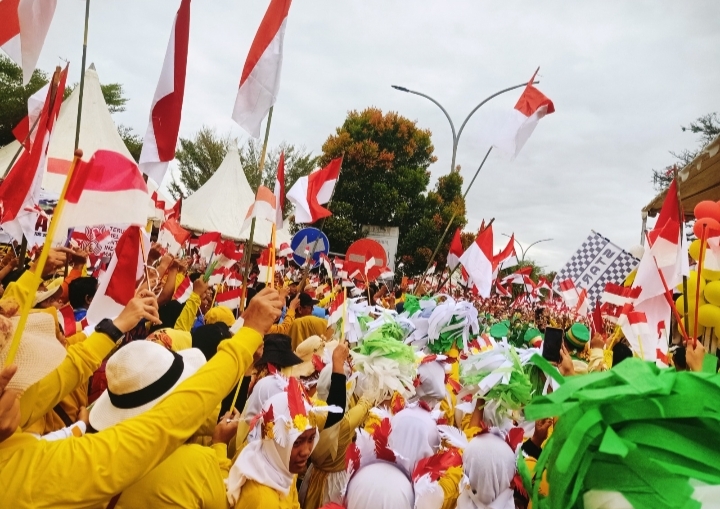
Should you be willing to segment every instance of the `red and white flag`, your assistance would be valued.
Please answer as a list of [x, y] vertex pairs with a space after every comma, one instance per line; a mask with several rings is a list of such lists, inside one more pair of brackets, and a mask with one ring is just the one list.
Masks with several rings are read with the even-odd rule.
[[246, 131], [256, 139], [260, 136], [261, 124], [270, 109], [275, 103], [279, 91], [283, 54], [283, 42], [291, 0], [272, 0], [260, 25], [252, 44], [243, 69], [238, 92], [233, 111], [232, 118]]
[[[138, 283], [144, 274], [146, 260], [143, 254], [149, 252], [149, 240], [138, 226], [132, 226], [125, 231], [118, 241], [115, 252], [106, 271], [99, 278], [97, 291], [87, 311], [87, 321], [90, 326], [95, 326], [105, 318], [115, 319], [134, 296], [137, 288]], [[141, 242], [145, 244], [141, 249]]]
[[328, 277], [333, 278], [333, 273], [332, 264], [330, 260], [324, 252], [320, 252], [320, 260], [324, 267], [326, 271]]
[[37, 129], [31, 130], [42, 113], [50, 88], [51, 83], [48, 83], [28, 98], [28, 115], [21, 120], [12, 131], [17, 141], [21, 143], [26, 150], [30, 150], [38, 131]]
[[478, 234], [476, 239], [463, 254], [460, 258], [460, 262], [465, 269], [481, 297], [488, 298], [490, 295], [493, 282], [493, 235], [492, 224]]
[[459, 264], [459, 260], [463, 253], [463, 249], [461, 239], [461, 229], [458, 227], [450, 244], [447, 259], [447, 266], [450, 270], [454, 270]]
[[658, 335], [649, 323], [646, 314], [634, 308], [632, 304], [625, 304], [618, 321], [624, 335], [630, 344], [634, 352], [638, 354], [643, 360], [654, 361], [657, 359], [657, 337]]
[[577, 314], [583, 316], [587, 316], [589, 309], [589, 302], [587, 289], [582, 289], [579, 294], [577, 303], [574, 310]]
[[173, 299], [181, 303], [184, 303], [188, 300], [192, 293], [193, 288], [193, 284], [188, 276], [185, 276], [181, 283], [177, 287], [173, 296]]
[[515, 249], [515, 244], [514, 233], [510, 239], [506, 247], [499, 253], [494, 257], [494, 264], [496, 268], [501, 270], [510, 268], [516, 266], [518, 263], [517, 257]]
[[527, 280], [532, 272], [532, 266], [527, 266], [520, 269], [513, 273], [506, 276], [502, 279], [502, 283], [506, 285], [509, 284], [525, 284]]
[[146, 184], [135, 162], [116, 152], [105, 150], [98, 150], [88, 162], [78, 161], [67, 189], [65, 207], [61, 215], [57, 233], [53, 240], [54, 244], [64, 244], [69, 228], [109, 224], [146, 226], [147, 220], [147, 207], [149, 196]]
[[344, 307], [345, 299], [344, 292], [339, 292], [330, 304], [329, 309], [328, 325], [332, 325], [336, 323], [343, 318], [344, 311]]
[[291, 257], [293, 256], [293, 252], [291, 246], [287, 243], [281, 243], [278, 252], [278, 256], [283, 257]]
[[197, 244], [199, 256], [204, 260], [209, 261], [214, 256], [218, 243], [222, 242], [221, 233], [217, 232], [208, 232], [201, 235], [198, 240]]
[[641, 288], [631, 288], [609, 282], [607, 283], [602, 295], [601, 294], [600, 302], [622, 307], [630, 303], [634, 303], [635, 299], [640, 296]]
[[167, 249], [168, 253], [174, 256], [178, 255], [183, 246], [191, 236], [191, 232], [184, 230], [175, 219], [172, 218], [167, 220], [162, 225], [158, 237], [158, 243]]
[[223, 267], [229, 269], [234, 265], [242, 260], [244, 252], [244, 248], [242, 246], [238, 248], [233, 241], [228, 239], [229, 240], [218, 242], [215, 253], [216, 255], [215, 259], [217, 262], [219, 267]]
[[380, 275], [379, 273], [378, 279], [385, 280], [394, 278], [394, 272], [387, 266], [383, 266], [380, 270]]
[[559, 283], [560, 294], [568, 307], [573, 308], [577, 305], [580, 297], [580, 294], [574, 283], [570, 278], [565, 280]]
[[285, 161], [284, 150], [280, 156], [276, 176], [274, 191], [275, 201], [276, 217], [275, 221], [276, 225], [276, 229], [282, 229], [284, 225], [283, 214], [285, 199]]
[[514, 159], [532, 134], [540, 119], [555, 111], [553, 102], [532, 85], [539, 70], [539, 67], [528, 83], [514, 108], [509, 114], [505, 121], [505, 125], [498, 130], [493, 143], [494, 147], [510, 156]]
[[266, 187], [261, 185], [258, 189], [255, 200], [249, 208], [241, 230], [244, 231], [250, 227], [253, 218], [258, 219], [265, 219], [271, 222], [276, 220], [275, 202], [275, 197], [272, 191]]
[[[30, 150], [25, 150], [20, 156], [0, 186], [0, 227], [14, 239], [20, 242], [25, 235], [30, 247], [35, 247], [35, 227], [41, 212], [39, 205], [43, 173], [47, 157], [47, 150], [62, 102], [68, 70], [68, 66], [62, 71], [55, 96], [51, 95], [51, 88], [49, 87], [40, 113], [35, 135]], [[29, 103], [30, 108], [34, 107]]]
[[216, 296], [215, 301], [216, 305], [220, 306], [224, 306], [234, 310], [240, 308], [240, 301], [242, 294], [242, 288], [236, 288], [236, 289], [220, 292]]
[[429, 276], [434, 274], [436, 270], [437, 262], [434, 262], [431, 266], [426, 272], [426, 276]]
[[287, 197], [295, 206], [295, 223], [313, 223], [325, 217], [332, 215], [330, 211], [321, 206], [330, 202], [335, 185], [338, 179], [342, 163], [342, 157], [333, 160], [325, 167], [299, 179], [287, 193]]
[[367, 277], [371, 269], [376, 266], [376, 261], [374, 257], [369, 253], [366, 255], [366, 259], [364, 267], [364, 275]]
[[23, 85], [27, 84], [30, 80], [35, 69], [56, 9], [57, 0], [0, 0], [0, 48], [23, 69]]
[[222, 284], [228, 272], [224, 267], [217, 267], [212, 273], [208, 279], [209, 286], [214, 286]]
[[185, 86], [190, 25], [190, 0], [182, 0], [173, 27], [159, 81], [154, 95], [149, 124], [144, 139], [139, 164], [142, 172], [161, 185], [170, 161], [174, 160], [181, 118]]

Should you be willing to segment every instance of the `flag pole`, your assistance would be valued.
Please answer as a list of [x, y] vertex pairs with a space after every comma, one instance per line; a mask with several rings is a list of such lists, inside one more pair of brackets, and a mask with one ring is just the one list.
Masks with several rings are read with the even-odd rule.
[[[688, 290], [688, 279], [687, 275], [683, 275], [682, 283], [682, 287], [684, 306], [684, 314], [683, 318], [685, 331], [690, 331], [689, 322], [689, 313]], [[676, 186], [676, 190], [679, 206], [679, 215], [681, 232], [681, 236], [685, 235], [684, 227], [685, 225], [685, 216], [679, 186], [678, 171], [677, 166], [674, 169], [674, 178]], [[682, 236], [680, 240], [682, 243]], [[696, 325], [696, 331], [697, 329], [697, 323]]]
[[84, 32], [83, 47], [81, 67], [81, 73], [79, 87], [79, 102], [78, 106], [77, 119], [74, 148], [77, 150], [79, 145], [82, 111], [84, 93], [84, 89], [86, 66], [87, 49], [89, 25], [89, 20], [90, 0], [86, 0]]
[[[425, 270], [422, 275], [421, 280], [425, 279], [427, 273], [430, 269], [439, 251], [448, 232], [452, 225], [454, 220], [457, 216], [457, 211], [454, 211], [452, 216], [445, 229], [431, 257]], [[485, 163], [491, 152], [493, 147], [491, 146], [488, 150], [462, 197], [464, 203], [468, 194]], [[417, 287], [413, 291], [413, 295], [416, 295]]]
[[[247, 283], [251, 266], [251, 259], [256, 222], [256, 218], [254, 216], [251, 221], [251, 226], [248, 241], [246, 245], [245, 264], [245, 268], [243, 276], [243, 280], [242, 291], [245, 298], [241, 298], [240, 309], [241, 314], [245, 309], [248, 294], [247, 289]], [[262, 173], [266, 156], [270, 130], [274, 107], [273, 105], [269, 110], [267, 120], [264, 140], [260, 159], [258, 167], [260, 178], [260, 182], [262, 185]]]
[[36, 264], [33, 274], [32, 282], [28, 290], [27, 295], [20, 312], [20, 319], [14, 333], [5, 364], [5, 366], [10, 366], [14, 361], [28, 316], [33, 304], [35, 294], [39, 286], [44, 267], [48, 258], [54, 236], [61, 218], [65, 203], [65, 197], [68, 187], [77, 164], [83, 154], [81, 149], [75, 151], [73, 160], [67, 174], [64, 185], [48, 229], [45, 243]]
[[345, 341], [346, 328], [347, 314], [347, 288], [344, 288], [343, 293], [344, 297], [343, 304], [343, 310], [341, 330], [341, 342]]

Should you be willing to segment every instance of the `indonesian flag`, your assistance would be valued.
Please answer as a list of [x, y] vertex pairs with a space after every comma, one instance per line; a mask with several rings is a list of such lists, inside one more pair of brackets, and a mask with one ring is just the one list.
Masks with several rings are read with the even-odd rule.
[[66, 336], [71, 336], [77, 332], [77, 323], [75, 319], [73, 308], [69, 303], [57, 309], [58, 318], [64, 334]]
[[173, 27], [159, 81], [154, 95], [149, 124], [144, 139], [139, 164], [142, 171], [160, 185], [168, 168], [168, 163], [174, 159], [180, 125], [185, 86], [190, 25], [190, 0], [182, 0]]
[[344, 307], [345, 299], [344, 292], [339, 292], [331, 303], [329, 309], [328, 325], [332, 325], [336, 323], [343, 318], [344, 311]]
[[460, 258], [460, 262], [466, 270], [474, 285], [477, 289], [479, 295], [484, 298], [489, 298], [493, 282], [493, 235], [492, 224], [478, 234], [476, 239], [463, 254]]
[[235, 244], [232, 240], [227, 240], [224, 242], [218, 242], [215, 253], [217, 255], [216, 259], [218, 263], [218, 266], [223, 267], [228, 269], [237, 263], [240, 262], [243, 257], [244, 251], [243, 247], [237, 248]]
[[496, 286], [497, 294], [502, 297], [511, 297], [512, 295], [510, 291], [506, 288], [499, 282], [496, 282]]
[[378, 277], [378, 279], [385, 280], [394, 278], [394, 274], [392, 270], [387, 266], [385, 266], [380, 269], [380, 273]]
[[537, 290], [541, 290], [544, 289], [549, 291], [552, 292], [552, 286], [550, 282], [543, 276], [540, 276], [538, 280], [537, 289]]
[[282, 229], [284, 224], [283, 218], [283, 214], [285, 199], [285, 161], [284, 150], [280, 156], [276, 176], [274, 191], [275, 201], [276, 217], [275, 221], [277, 229]]
[[528, 83], [514, 108], [509, 114], [504, 126], [498, 130], [493, 146], [514, 159], [527, 141], [542, 117], [555, 111], [553, 102], [532, 85], [539, 70], [539, 67]]
[[575, 307], [579, 303], [580, 295], [574, 283], [570, 278], [565, 280], [559, 283], [560, 292], [559, 292], [568, 307], [571, 308]]
[[449, 251], [447, 258], [447, 267], [453, 270], [460, 264], [459, 259], [462, 255], [463, 251], [461, 239], [461, 229], [458, 227], [450, 244]]
[[241, 231], [243, 231], [250, 227], [253, 218], [258, 219], [265, 219], [272, 222], [276, 221], [275, 197], [272, 191], [266, 187], [261, 185], [258, 189], [255, 200], [249, 208], [244, 222]]
[[[36, 130], [37, 134], [33, 140], [31, 148], [22, 153], [0, 186], [0, 226], [14, 239], [20, 242], [24, 236], [28, 239], [30, 247], [34, 247], [35, 227], [41, 212], [39, 205], [43, 172], [46, 165], [47, 151], [55, 122], [58, 116], [64, 92], [68, 69], [67, 65], [62, 72], [54, 97], [49, 86], [40, 114]], [[1, 6], [8, 0], [1, 0]], [[31, 103], [28, 108], [33, 108]]]
[[252, 44], [243, 69], [238, 92], [232, 116], [235, 121], [252, 136], [257, 139], [260, 135], [261, 124], [270, 109], [275, 103], [279, 91], [283, 52], [283, 42], [291, 0], [271, 0], [271, 1]]
[[587, 289], [582, 289], [578, 297], [578, 301], [575, 307], [575, 312], [582, 316], [587, 316], [589, 309], [589, 302], [587, 293]]
[[606, 286], [600, 299], [601, 303], [608, 303], [613, 305], [622, 307], [629, 303], [633, 303], [639, 296], [642, 289], [640, 288], [631, 288], [609, 282]]
[[515, 249], [515, 244], [514, 233], [510, 239], [506, 247], [499, 253], [494, 258], [494, 264], [497, 268], [502, 269], [507, 269], [516, 266], [518, 263], [517, 257]]
[[217, 267], [212, 273], [208, 279], [209, 286], [213, 286], [221, 284], [227, 274], [227, 270], [223, 267]]
[[158, 238], [158, 243], [167, 249], [168, 253], [174, 256], [178, 255], [183, 246], [191, 236], [191, 232], [184, 230], [175, 219], [172, 218], [167, 220], [162, 224]]
[[322, 206], [330, 201], [340, 172], [342, 161], [342, 157], [333, 160], [325, 167], [299, 179], [287, 193], [287, 197], [295, 206], [295, 223], [313, 223], [323, 218], [330, 216], [331, 212]]
[[78, 161], [67, 189], [65, 207], [61, 215], [57, 233], [53, 240], [55, 244], [63, 244], [67, 236], [68, 229], [95, 225], [112, 224], [145, 225], [147, 221], [147, 205], [149, 198], [147, 186], [135, 162], [116, 152], [105, 150], [98, 150], [88, 162]]
[[434, 262], [428, 270], [427, 269], [426, 275], [429, 276], [434, 274], [436, 270], [437, 262]]
[[325, 253], [321, 252], [320, 255], [320, 260], [324, 267], [328, 276], [328, 277], [333, 278], [333, 273], [332, 266], [331, 262]]
[[291, 247], [288, 243], [281, 243], [278, 251], [278, 255], [281, 257], [292, 257], [293, 255], [293, 251]]
[[12, 131], [15, 137], [23, 146], [25, 150], [30, 150], [38, 131], [37, 129], [31, 130], [35, 123], [41, 115], [52, 83], [48, 83], [28, 98], [28, 115], [21, 120]]
[[242, 295], [242, 291], [240, 288], [236, 288], [236, 289], [220, 292], [216, 296], [215, 301], [216, 305], [220, 305], [225, 306], [233, 310], [240, 308], [240, 300]]
[[231, 270], [228, 275], [226, 279], [226, 285], [232, 287], [238, 287], [242, 285], [242, 278], [239, 273], [235, 270]]
[[221, 233], [217, 232], [209, 232], [201, 235], [198, 239], [198, 244], [197, 244], [199, 255], [202, 259], [209, 260], [214, 255], [218, 243], [221, 242]]
[[57, 0], [0, 0], [0, 48], [23, 69], [23, 86], [29, 82], [35, 69], [56, 8]]
[[364, 273], [366, 277], [371, 269], [375, 266], [376, 262], [374, 257], [370, 254], [369, 253], [366, 255], [366, 259], [364, 267]]
[[634, 352], [640, 355], [644, 360], [653, 361], [657, 360], [657, 338], [658, 334], [652, 328], [645, 313], [636, 310], [631, 304], [627, 304], [623, 309], [619, 318], [618, 322], [625, 336], [629, 342]]
[[333, 264], [337, 270], [342, 270], [344, 267], [344, 260], [336, 256], [333, 260]]
[[181, 303], [184, 303], [188, 300], [192, 293], [193, 285], [189, 277], [185, 276], [181, 283], [177, 287], [173, 296], [173, 299]]
[[526, 266], [507, 276], [503, 278], [502, 283], [506, 285], [507, 284], [525, 284], [528, 278], [532, 272], [532, 266]]
[[[125, 231], [118, 241], [115, 252], [106, 271], [99, 278], [97, 291], [87, 311], [87, 321], [90, 326], [94, 326], [106, 318], [115, 319], [136, 293], [137, 285], [143, 276], [146, 262], [142, 252], [147, 253], [149, 249], [149, 242], [138, 226], [132, 226]], [[146, 245], [141, 249], [141, 241]]]

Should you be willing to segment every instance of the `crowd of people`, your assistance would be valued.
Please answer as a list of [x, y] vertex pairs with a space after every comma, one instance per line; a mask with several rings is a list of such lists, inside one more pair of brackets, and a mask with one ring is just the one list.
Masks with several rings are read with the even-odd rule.
[[[675, 351], [676, 364], [664, 368], [638, 359], [617, 327], [598, 328], [586, 319], [538, 303], [513, 306], [496, 298], [480, 299], [467, 292], [433, 293], [430, 286], [391, 289], [375, 283], [353, 297], [329, 273], [324, 290], [306, 280], [307, 273], [279, 274], [273, 285], [254, 283], [242, 312], [220, 305], [202, 267], [152, 248], [147, 264], [153, 268], [132, 284], [136, 294], [119, 314], [89, 325], [86, 315], [98, 291], [98, 278], [88, 273], [87, 253], [70, 249], [52, 250], [40, 275], [34, 262], [20, 262], [11, 249], [1, 263], [0, 354], [0, 506], [18, 508], [99, 508], [446, 509], [718, 507], [720, 479], [717, 460], [720, 379], [701, 342]], [[21, 308], [33, 301], [13, 364], [6, 362]], [[564, 330], [557, 360], [543, 356], [544, 334], [549, 327]], [[192, 282], [192, 293], [181, 303], [176, 291], [187, 276]]]

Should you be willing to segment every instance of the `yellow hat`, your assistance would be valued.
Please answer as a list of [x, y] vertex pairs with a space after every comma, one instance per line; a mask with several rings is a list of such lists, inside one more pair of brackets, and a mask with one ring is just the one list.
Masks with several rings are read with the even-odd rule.
[[235, 317], [231, 309], [225, 306], [217, 306], [210, 309], [205, 315], [205, 324], [211, 324], [219, 322], [223, 322], [230, 327], [235, 323]]

